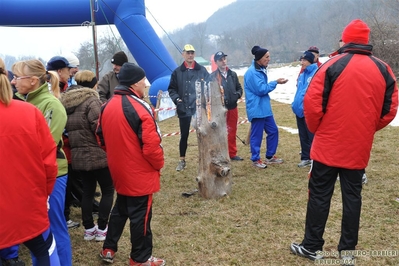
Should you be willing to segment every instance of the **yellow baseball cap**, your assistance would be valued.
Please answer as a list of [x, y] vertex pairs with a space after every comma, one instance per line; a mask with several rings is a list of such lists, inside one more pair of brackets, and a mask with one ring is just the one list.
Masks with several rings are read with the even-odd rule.
[[184, 48], [183, 51], [191, 51], [195, 52], [195, 50], [194, 46], [190, 44], [186, 44], [185, 46], [184, 44]]

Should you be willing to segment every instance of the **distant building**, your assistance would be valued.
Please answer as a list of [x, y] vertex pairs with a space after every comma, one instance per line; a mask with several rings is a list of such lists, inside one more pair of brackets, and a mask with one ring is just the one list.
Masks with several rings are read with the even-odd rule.
[[211, 62], [207, 60], [202, 57], [198, 56], [200, 57], [195, 57], [194, 60], [198, 63], [205, 67], [207, 70], [207, 71], [211, 73], [212, 72], [211, 67]]

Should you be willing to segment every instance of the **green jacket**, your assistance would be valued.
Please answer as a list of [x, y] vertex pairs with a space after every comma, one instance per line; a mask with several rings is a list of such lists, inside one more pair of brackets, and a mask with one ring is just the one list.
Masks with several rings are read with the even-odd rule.
[[57, 158], [58, 172], [57, 177], [62, 176], [67, 174], [68, 170], [68, 163], [64, 152], [62, 148], [63, 147], [62, 134], [64, 130], [67, 121], [67, 117], [66, 112], [64, 107], [58, 99], [53, 95], [49, 91], [48, 85], [49, 84], [45, 83], [37, 89], [25, 95], [19, 94], [21, 93], [16, 93], [17, 96], [25, 101], [30, 103], [36, 106], [43, 114], [45, 118], [50, 129], [50, 131], [57, 146]]

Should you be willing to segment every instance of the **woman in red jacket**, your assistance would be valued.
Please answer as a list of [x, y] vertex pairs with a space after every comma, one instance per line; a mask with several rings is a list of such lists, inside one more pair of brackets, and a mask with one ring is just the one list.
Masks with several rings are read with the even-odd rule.
[[[29, 248], [33, 255], [33, 265], [45, 266], [50, 265], [59, 265], [58, 255], [55, 248], [55, 242], [50, 229], [47, 200], [53, 189], [58, 171], [56, 160], [56, 146], [42, 113], [33, 105], [25, 102], [12, 100], [13, 93], [4, 69], [0, 68], [0, 167], [1, 171], [0, 202], [0, 249], [7, 248], [17, 244], [23, 243]], [[14, 79], [20, 80], [34, 78], [29, 76], [14, 76]]]

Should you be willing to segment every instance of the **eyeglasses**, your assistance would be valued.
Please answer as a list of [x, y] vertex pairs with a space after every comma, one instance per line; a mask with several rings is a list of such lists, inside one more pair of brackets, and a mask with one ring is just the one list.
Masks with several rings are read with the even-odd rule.
[[13, 78], [13, 79], [18, 80], [29, 78], [31, 78], [31, 76], [21, 76], [19, 77], [14, 75]]

